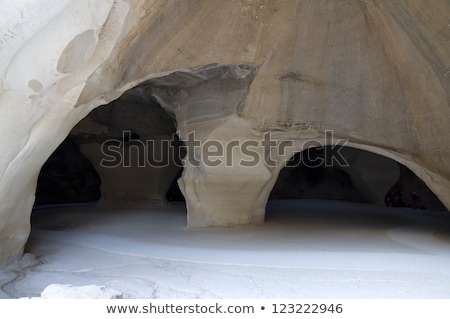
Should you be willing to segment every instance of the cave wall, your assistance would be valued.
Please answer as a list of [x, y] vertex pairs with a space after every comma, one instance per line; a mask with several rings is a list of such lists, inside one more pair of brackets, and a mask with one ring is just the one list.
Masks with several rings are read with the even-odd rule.
[[[187, 166], [180, 180], [181, 189], [186, 197], [190, 224], [197, 226], [216, 224], [225, 225], [263, 220], [266, 201], [284, 163], [295, 153], [303, 150], [307, 141], [311, 138], [326, 144], [326, 131], [332, 130], [336, 138], [348, 141], [348, 146], [367, 150], [396, 160], [410, 169], [433, 191], [446, 206], [450, 208], [449, 127], [449, 77], [450, 2], [438, 0], [424, 4], [416, 1], [330, 1], [324, 0], [272, 1], [232, 1], [210, 0], [197, 1], [91, 0], [51, 0], [44, 2], [36, 1], [26, 7], [0, 3], [1, 20], [0, 25], [0, 218], [0, 263], [12, 262], [21, 256], [30, 229], [29, 216], [34, 199], [36, 181], [42, 165], [75, 125], [97, 106], [111, 102], [129, 89], [147, 81], [159, 89], [152, 91], [164, 107], [175, 114], [182, 139], [193, 129], [203, 142], [213, 138], [221, 142], [253, 140], [262, 142], [264, 133], [272, 132], [277, 145], [292, 140], [294, 148], [276, 158], [278, 165], [270, 166], [261, 163], [245, 170], [238, 166], [205, 167], [202, 162], [195, 167]], [[236, 194], [244, 205], [229, 206]], [[235, 153], [236, 159], [246, 159], [245, 154]], [[255, 153], [263, 156], [264, 148], [256, 148]]]

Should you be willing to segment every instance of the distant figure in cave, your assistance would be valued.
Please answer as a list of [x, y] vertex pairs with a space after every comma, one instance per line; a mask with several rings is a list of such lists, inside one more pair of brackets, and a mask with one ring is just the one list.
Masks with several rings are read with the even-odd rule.
[[414, 210], [419, 208], [424, 209], [422, 204], [421, 202], [421, 198], [418, 196], [416, 192], [413, 192], [411, 198], [411, 206]]
[[396, 192], [395, 193], [392, 199], [392, 206], [395, 207], [404, 207], [404, 204], [402, 194], [400, 190]]
[[392, 195], [390, 190], [389, 190], [385, 197], [385, 199], [384, 199], [386, 207], [388, 207], [392, 206]]

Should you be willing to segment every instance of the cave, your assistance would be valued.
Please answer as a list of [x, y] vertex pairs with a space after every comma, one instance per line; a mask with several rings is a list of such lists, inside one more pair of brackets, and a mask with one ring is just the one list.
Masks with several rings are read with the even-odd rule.
[[[316, 297], [331, 290], [344, 297], [356, 297], [361, 286], [365, 296], [448, 297], [448, 211], [450, 204], [449, 132], [450, 53], [448, 49], [450, 4], [442, 0], [423, 5], [414, 2], [309, 0], [288, 2], [199, 0], [195, 1], [55, 1], [34, 0], [26, 6], [0, 2], [0, 46], [0, 221], [1, 296], [16, 297], [25, 290], [37, 297], [45, 284], [61, 281], [115, 286], [131, 297], [223, 297], [212, 276], [241, 297], [275, 297]], [[300, 157], [327, 159], [322, 153], [343, 144], [349, 167], [285, 167]], [[385, 207], [386, 192], [404, 192], [404, 206], [414, 190], [420, 195], [425, 209]], [[264, 288], [264, 269], [276, 270], [283, 266], [283, 288], [271, 295], [269, 286]], [[361, 222], [361, 211], [380, 221], [374, 229]], [[278, 221], [274, 209], [301, 212]], [[388, 178], [373, 167], [381, 163], [396, 175]], [[214, 276], [200, 275], [205, 268], [214, 269]], [[335, 289], [319, 284], [316, 278], [323, 279]], [[238, 281], [226, 275], [238, 271]], [[314, 211], [324, 212], [323, 218], [316, 218]]]

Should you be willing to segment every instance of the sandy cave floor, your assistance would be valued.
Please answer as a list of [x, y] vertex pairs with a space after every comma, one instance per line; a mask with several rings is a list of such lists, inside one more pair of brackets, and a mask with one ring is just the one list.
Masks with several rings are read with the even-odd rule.
[[109, 210], [105, 208], [84, 206], [51, 208], [34, 212], [32, 220], [33, 229], [23, 259], [13, 267], [8, 267], [0, 271], [0, 298], [37, 297], [49, 284], [102, 285], [121, 291], [126, 298], [450, 298], [450, 214], [446, 212], [414, 211], [410, 209], [387, 208], [370, 205], [331, 201], [303, 200], [277, 200], [268, 203], [266, 224], [259, 226], [244, 226], [224, 228], [186, 229], [186, 216], [184, 204], [178, 203], [141, 208]]

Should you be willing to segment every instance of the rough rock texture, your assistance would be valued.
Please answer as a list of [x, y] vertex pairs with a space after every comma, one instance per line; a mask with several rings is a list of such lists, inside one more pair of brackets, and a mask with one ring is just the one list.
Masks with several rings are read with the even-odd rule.
[[[30, 230], [29, 216], [34, 200], [35, 187], [40, 168], [50, 155], [65, 138], [72, 127], [93, 108], [94, 104], [78, 108], [73, 107], [84, 88], [86, 79], [102, 64], [113, 49], [117, 34], [121, 32], [121, 19], [118, 13], [121, 5], [112, 1], [55, 1], [47, 1], [45, 6], [38, 1], [23, 6], [4, 1], [0, 5], [2, 16], [0, 31], [1, 44], [0, 83], [0, 142], [2, 155], [0, 161], [0, 212], [2, 222], [0, 226], [0, 262], [5, 263], [15, 261], [21, 255]], [[94, 30], [97, 44], [91, 57], [76, 70], [71, 69], [71, 73], [60, 73], [56, 68], [65, 48], [76, 36], [88, 30]], [[95, 15], [85, 14], [95, 10]]]
[[[201, 1], [87, 0], [52, 0], [44, 2], [35, 1], [26, 6], [3, 1], [0, 5], [0, 148], [0, 263], [12, 262], [21, 255], [30, 230], [29, 215], [33, 204], [36, 181], [41, 166], [75, 124], [96, 107], [116, 99], [128, 89], [146, 81], [165, 108], [175, 113], [181, 138], [193, 130], [203, 142], [213, 138], [222, 142], [252, 140], [261, 141], [265, 132], [271, 131], [278, 144], [291, 139], [294, 146], [280, 156], [275, 167], [260, 162], [248, 169], [236, 165], [215, 167], [187, 166], [180, 181], [187, 202], [190, 226], [223, 225], [263, 220], [266, 201], [284, 163], [294, 153], [304, 149], [306, 140], [313, 138], [327, 145], [326, 131], [332, 130], [335, 138], [348, 140], [348, 145], [390, 157], [405, 165], [424, 181], [446, 206], [450, 208], [449, 128], [450, 62], [450, 3], [446, 0], [436, 0], [425, 5], [416, 1], [303, 0], [293, 1], [239, 1], [205, 0]], [[245, 154], [234, 152], [236, 159], [249, 159]], [[263, 149], [256, 147], [254, 154], [262, 155]]]

